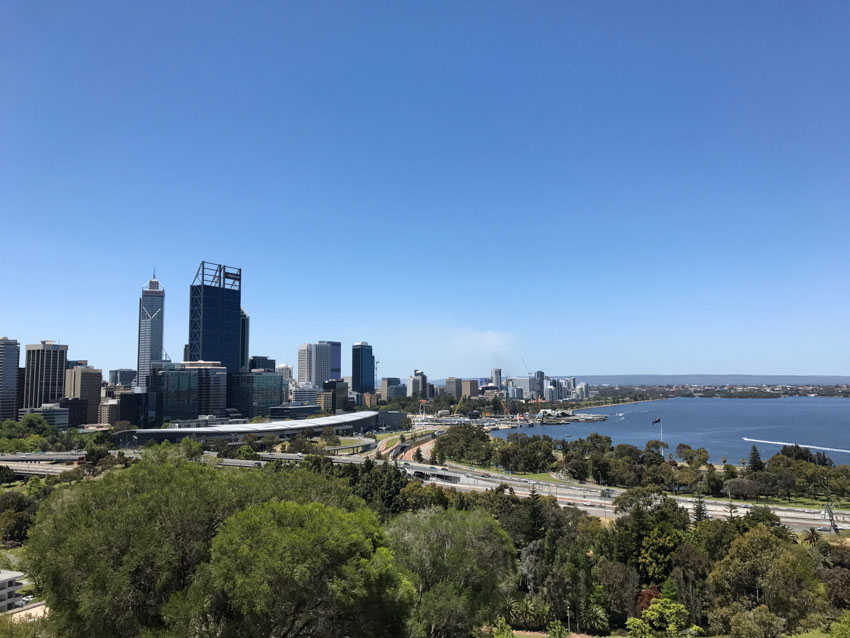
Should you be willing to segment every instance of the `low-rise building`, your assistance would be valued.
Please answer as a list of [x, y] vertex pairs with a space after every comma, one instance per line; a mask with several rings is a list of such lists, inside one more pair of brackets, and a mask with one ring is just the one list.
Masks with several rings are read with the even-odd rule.
[[332, 391], [322, 391], [317, 393], [317, 404], [322, 412], [333, 414], [334, 394]]
[[38, 414], [42, 416], [48, 424], [60, 429], [67, 429], [69, 426], [69, 408], [64, 408], [56, 403], [47, 403], [38, 408], [23, 408], [18, 411], [18, 421], [28, 414]]
[[6, 570], [0, 570], [0, 612], [5, 612], [13, 609], [18, 606], [22, 598], [20, 594], [23, 584], [20, 579], [25, 576], [22, 572]]

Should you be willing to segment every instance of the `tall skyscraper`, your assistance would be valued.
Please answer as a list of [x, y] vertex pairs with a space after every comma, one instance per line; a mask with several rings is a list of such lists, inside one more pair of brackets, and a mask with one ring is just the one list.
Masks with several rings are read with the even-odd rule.
[[314, 344], [307, 343], [299, 345], [297, 356], [297, 379], [299, 383], [311, 383], [313, 376], [312, 368], [313, 362], [313, 348]]
[[143, 388], [147, 387], [152, 361], [159, 361], [163, 359], [164, 291], [154, 274], [142, 291], [139, 304], [137, 367], [136, 386]]
[[490, 380], [495, 386], [500, 389], [502, 384], [502, 370], [498, 368], [491, 369]]
[[89, 367], [76, 367], [65, 371], [65, 398], [76, 398], [86, 401], [86, 424], [93, 424], [98, 423], [98, 407], [100, 403], [101, 395], [102, 371]]
[[26, 345], [25, 382], [23, 404], [22, 408], [38, 408], [47, 403], [55, 403], [64, 396], [65, 372], [68, 346], [49, 340], [44, 340], [37, 344]]
[[0, 422], [6, 420], [17, 420], [18, 374], [18, 368], [20, 356], [20, 346], [17, 340], [1, 337], [0, 342]]
[[366, 342], [358, 342], [353, 345], [352, 352], [352, 388], [354, 392], [361, 393], [369, 393], [375, 391], [375, 359], [372, 351], [372, 347]]
[[249, 346], [250, 318], [244, 310], [245, 309], [240, 309], [240, 371], [248, 371], [250, 361]]
[[342, 379], [341, 362], [341, 343], [336, 341], [328, 341], [331, 350], [330, 355], [330, 379]]
[[313, 362], [312, 367], [313, 377], [311, 382], [318, 387], [322, 387], [325, 381], [333, 378], [332, 373], [332, 357], [333, 349], [332, 342], [324, 341], [320, 341], [313, 345]]
[[241, 269], [203, 261], [200, 265], [190, 288], [189, 346], [189, 361], [217, 361], [231, 373], [240, 371], [241, 346]]

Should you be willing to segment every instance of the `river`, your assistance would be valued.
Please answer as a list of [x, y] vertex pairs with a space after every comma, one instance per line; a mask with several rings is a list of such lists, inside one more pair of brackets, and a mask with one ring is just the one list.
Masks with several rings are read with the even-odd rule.
[[[789, 442], [843, 450], [825, 452], [837, 463], [850, 463], [850, 399], [837, 397], [788, 397], [773, 399], [677, 398], [666, 400], [604, 407], [579, 411], [608, 415], [608, 421], [593, 423], [575, 423], [493, 431], [491, 435], [503, 438], [514, 432], [529, 434], [545, 434], [557, 440], [564, 438], [575, 439], [595, 432], [610, 436], [613, 444], [628, 443], [643, 448], [648, 440], [660, 439], [662, 426], [664, 440], [672, 453], [679, 443], [686, 443], [695, 448], [704, 447], [709, 451], [711, 463], [719, 463], [724, 456], [730, 463], [738, 463], [748, 455], [754, 443], [765, 460], [780, 451], [781, 444], [747, 442], [744, 437], [761, 441]], [[651, 423], [661, 417], [661, 424]]]

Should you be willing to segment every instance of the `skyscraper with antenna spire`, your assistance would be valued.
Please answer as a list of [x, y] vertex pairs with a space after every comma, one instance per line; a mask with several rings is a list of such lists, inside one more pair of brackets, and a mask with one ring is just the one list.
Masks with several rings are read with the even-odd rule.
[[136, 387], [147, 388], [152, 362], [162, 360], [163, 356], [164, 297], [165, 292], [156, 278], [155, 267], [153, 275], [145, 287], [143, 287], [139, 303], [139, 321]]

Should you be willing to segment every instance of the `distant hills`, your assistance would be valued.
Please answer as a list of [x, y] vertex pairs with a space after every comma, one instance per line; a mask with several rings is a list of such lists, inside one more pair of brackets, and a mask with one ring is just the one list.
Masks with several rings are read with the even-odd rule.
[[735, 374], [687, 374], [683, 375], [647, 374], [645, 375], [569, 375], [590, 385], [621, 385], [644, 386], [683, 385], [794, 385], [802, 386], [817, 385], [837, 385], [850, 384], [850, 376], [832, 375], [757, 375]]

